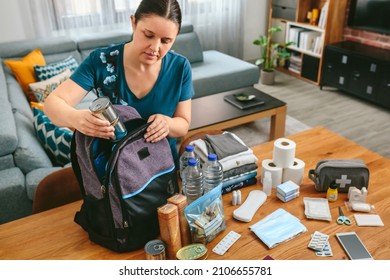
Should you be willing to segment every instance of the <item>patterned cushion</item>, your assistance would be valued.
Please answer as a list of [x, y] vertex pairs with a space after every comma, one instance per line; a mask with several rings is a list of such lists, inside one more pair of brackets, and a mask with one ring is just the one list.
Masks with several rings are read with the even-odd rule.
[[38, 102], [42, 102], [43, 103], [49, 94], [60, 84], [68, 78], [70, 77], [71, 73], [72, 73], [70, 69], [64, 69], [63, 72], [57, 75], [50, 78], [50, 79], [34, 83], [29, 84], [31, 90], [34, 94]]
[[56, 126], [49, 119], [42, 111], [36, 108], [33, 108], [34, 120], [34, 125], [35, 133], [47, 152], [53, 163], [58, 165], [63, 166], [70, 162], [70, 151], [72, 137], [73, 133], [70, 129]]
[[42, 81], [47, 80], [59, 74], [65, 70], [67, 68], [71, 70], [72, 72], [78, 67], [78, 63], [77, 62], [73, 56], [69, 56], [69, 57], [62, 61], [50, 64], [48, 64], [45, 66], [34, 66], [34, 69], [35, 75], [38, 81]]

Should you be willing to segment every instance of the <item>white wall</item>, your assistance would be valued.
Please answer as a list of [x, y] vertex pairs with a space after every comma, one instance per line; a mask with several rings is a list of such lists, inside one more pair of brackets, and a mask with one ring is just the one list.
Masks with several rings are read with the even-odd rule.
[[267, 27], [268, 7], [268, 0], [245, 0], [245, 15], [243, 19], [242, 30], [244, 36], [243, 39], [243, 59], [249, 61], [257, 59], [260, 55], [260, 50], [258, 46], [253, 45], [253, 41], [261, 34], [265, 34]]
[[[33, 33], [32, 24], [31, 12], [29, 8], [29, 0], [0, 0], [0, 42], [9, 42], [26, 39], [31, 39], [36, 35]], [[261, 34], [265, 33], [267, 21], [267, 4], [268, 0], [241, 0], [243, 3], [245, 15], [243, 18], [242, 26], [243, 38], [242, 58], [249, 61], [258, 58], [259, 54], [259, 48], [253, 45], [252, 41]]]

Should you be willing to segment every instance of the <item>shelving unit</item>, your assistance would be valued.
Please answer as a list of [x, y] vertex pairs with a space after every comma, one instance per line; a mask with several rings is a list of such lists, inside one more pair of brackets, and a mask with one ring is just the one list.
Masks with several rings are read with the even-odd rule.
[[322, 70], [323, 75], [321, 80], [320, 87], [327, 86], [335, 87], [349, 94], [377, 104], [390, 110], [390, 77], [387, 70], [390, 69], [390, 51], [350, 41], [344, 41], [327, 45], [325, 49], [325, 55]]
[[[278, 70], [318, 85], [321, 81], [323, 57], [324, 50], [326, 45], [343, 40], [343, 33], [345, 17], [348, 0], [272, 0], [272, 27], [280, 26], [284, 31], [271, 39], [282, 44], [292, 41], [297, 44], [288, 47], [293, 56], [290, 60], [290, 66], [277, 67]], [[308, 12], [312, 12], [314, 8], [318, 10], [318, 19], [315, 24], [311, 24], [307, 18]], [[322, 10], [327, 11], [321, 16]]]

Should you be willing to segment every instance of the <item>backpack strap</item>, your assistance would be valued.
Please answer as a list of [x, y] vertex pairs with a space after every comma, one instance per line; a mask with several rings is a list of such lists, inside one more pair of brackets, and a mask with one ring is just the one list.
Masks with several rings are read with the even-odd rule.
[[73, 170], [79, 183], [81, 192], [84, 198], [85, 194], [85, 191], [83, 183], [83, 181], [79, 164], [77, 159], [76, 148], [76, 134], [79, 133], [77, 130], [75, 130], [72, 137], [71, 144], [71, 162]]

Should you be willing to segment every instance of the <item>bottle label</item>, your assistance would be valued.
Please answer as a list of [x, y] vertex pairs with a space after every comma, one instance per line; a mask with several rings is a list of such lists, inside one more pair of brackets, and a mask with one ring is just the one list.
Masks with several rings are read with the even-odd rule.
[[331, 201], [336, 201], [337, 199], [337, 194], [329, 194], [328, 196], [328, 200]]

